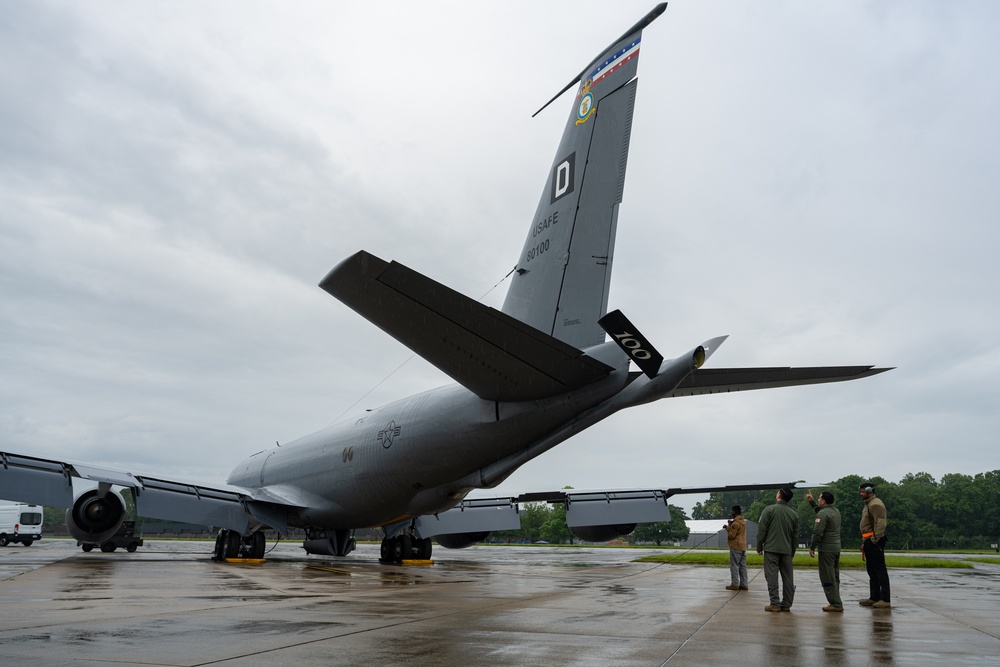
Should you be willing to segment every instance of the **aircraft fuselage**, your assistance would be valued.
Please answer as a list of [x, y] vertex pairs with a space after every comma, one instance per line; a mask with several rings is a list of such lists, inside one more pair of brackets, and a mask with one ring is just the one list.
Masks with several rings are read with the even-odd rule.
[[288, 524], [329, 528], [356, 528], [381, 525], [404, 518], [443, 511], [455, 506], [471, 489], [481, 486], [470, 481], [479, 470], [523, 450], [619, 393], [627, 382], [626, 364], [600, 381], [577, 390], [546, 399], [513, 403], [483, 400], [457, 383], [440, 387], [377, 408], [281, 446], [259, 452], [243, 461], [230, 474], [227, 483], [241, 487], [271, 490], [285, 497], [299, 498], [307, 508], [291, 514]]

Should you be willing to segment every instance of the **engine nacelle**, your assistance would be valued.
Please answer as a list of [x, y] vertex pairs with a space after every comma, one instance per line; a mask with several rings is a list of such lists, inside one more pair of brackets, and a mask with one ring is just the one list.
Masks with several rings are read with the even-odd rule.
[[126, 514], [126, 504], [121, 494], [112, 488], [102, 494], [97, 488], [83, 493], [77, 497], [72, 508], [66, 511], [66, 525], [71, 536], [83, 543], [100, 544], [114, 535], [124, 521]]
[[436, 535], [434, 539], [443, 547], [451, 549], [459, 549], [466, 548], [484, 540], [488, 537], [489, 531], [483, 532], [471, 532]]
[[581, 540], [588, 542], [607, 542], [622, 536], [630, 534], [634, 531], [636, 524], [631, 524], [602, 525], [596, 526], [580, 526], [570, 527], [571, 532]]

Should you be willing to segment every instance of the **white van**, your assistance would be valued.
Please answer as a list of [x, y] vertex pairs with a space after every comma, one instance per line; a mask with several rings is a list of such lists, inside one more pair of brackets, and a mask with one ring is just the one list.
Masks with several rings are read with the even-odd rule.
[[36, 540], [42, 539], [43, 506], [22, 504], [0, 505], [0, 547], [4, 547], [11, 543], [19, 542], [25, 546], [29, 546]]

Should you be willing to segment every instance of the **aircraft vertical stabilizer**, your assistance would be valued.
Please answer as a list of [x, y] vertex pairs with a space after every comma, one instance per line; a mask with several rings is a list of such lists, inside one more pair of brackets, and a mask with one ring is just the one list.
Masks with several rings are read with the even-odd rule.
[[637, 82], [636, 77], [642, 29], [664, 10], [662, 4], [638, 23], [581, 72], [573, 83], [580, 82], [568, 120], [501, 311], [577, 348], [586, 348], [604, 342], [605, 333], [597, 321], [606, 313], [611, 274], [618, 209], [623, 192]]

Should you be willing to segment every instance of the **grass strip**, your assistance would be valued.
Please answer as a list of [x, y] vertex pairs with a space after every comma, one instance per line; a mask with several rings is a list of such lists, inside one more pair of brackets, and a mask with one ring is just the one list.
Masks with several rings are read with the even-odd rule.
[[[656, 562], [678, 564], [690, 564], [720, 566], [729, 566], [729, 552], [688, 552], [690, 553], [656, 555], [646, 556], [635, 559], [634, 562]], [[906, 556], [886, 555], [886, 563], [888, 567], [899, 568], [932, 568], [971, 569], [975, 567], [963, 560]], [[840, 567], [846, 569], [864, 569], [865, 565], [859, 553], [841, 553]], [[818, 559], [809, 557], [808, 553], [799, 552], [794, 556], [793, 566], [801, 568], [817, 568]], [[747, 566], [763, 567], [763, 556], [748, 551], [747, 556]], [[1000, 559], [967, 559], [974, 560], [1000, 563]]]
[[1000, 565], [1000, 558], [988, 558], [975, 557], [971, 558], [967, 558], [964, 560], [980, 563], [993, 564]]

